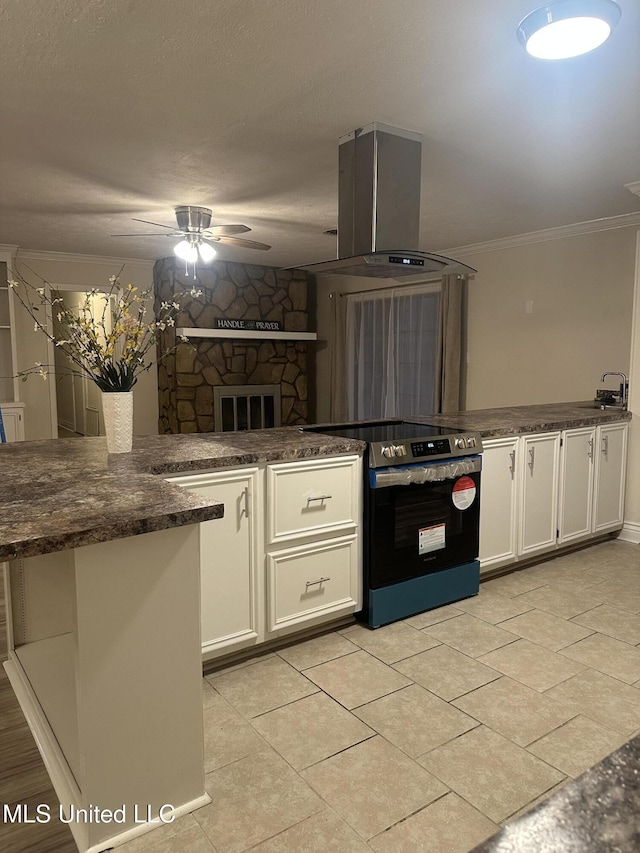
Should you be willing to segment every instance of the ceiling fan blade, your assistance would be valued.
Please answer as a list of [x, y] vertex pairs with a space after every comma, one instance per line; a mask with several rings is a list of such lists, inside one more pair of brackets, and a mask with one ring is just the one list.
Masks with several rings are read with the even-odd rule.
[[251, 231], [251, 228], [247, 227], [248, 226], [237, 224], [239, 225], [222, 225], [210, 226], [202, 231], [204, 236], [209, 232], [216, 236], [230, 236]]
[[167, 226], [162, 224], [149, 221], [136, 218], [132, 218], [132, 221], [137, 221], [146, 224], [150, 224], [155, 226], [164, 228], [168, 228], [173, 231], [175, 231], [175, 226]]
[[267, 250], [271, 248], [269, 245], [257, 242], [231, 236], [212, 236], [214, 237], [208, 238], [211, 242], [224, 244], [241, 248]]
[[137, 237], [142, 236], [165, 237], [169, 237], [178, 238], [185, 235], [183, 232], [178, 232], [174, 231], [173, 233], [167, 234], [161, 232], [157, 232], [143, 233], [142, 232], [131, 234], [115, 234], [109, 236], [116, 237]]

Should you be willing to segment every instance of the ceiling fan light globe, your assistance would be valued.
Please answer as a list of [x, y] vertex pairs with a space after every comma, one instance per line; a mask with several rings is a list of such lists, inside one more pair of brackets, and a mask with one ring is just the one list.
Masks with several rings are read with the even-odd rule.
[[174, 248], [174, 253], [180, 258], [188, 262], [193, 262], [197, 260], [198, 255], [197, 248], [188, 241], [186, 240], [181, 240]]
[[201, 242], [198, 246], [197, 250], [200, 256], [200, 258], [204, 263], [208, 263], [212, 261], [217, 254], [217, 252], [210, 244], [205, 242]]

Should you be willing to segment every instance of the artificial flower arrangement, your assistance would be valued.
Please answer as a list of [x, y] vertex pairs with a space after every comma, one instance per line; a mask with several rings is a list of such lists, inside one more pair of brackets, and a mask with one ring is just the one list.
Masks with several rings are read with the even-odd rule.
[[[133, 388], [139, 375], [172, 351], [163, 352], [156, 358], [147, 359], [148, 352], [156, 343], [156, 332], [174, 326], [181, 294], [174, 297], [174, 301], [161, 303], [159, 311], [153, 320], [145, 320], [146, 309], [152, 296], [151, 288], [141, 291], [131, 284], [122, 286], [119, 275], [112, 275], [109, 279], [110, 287], [106, 290], [94, 289], [87, 291], [75, 311], [66, 305], [62, 296], [56, 294], [45, 280], [41, 280], [41, 286], [35, 287], [22, 278], [8, 282], [15, 295], [34, 321], [34, 330], [43, 332], [48, 339], [65, 353], [72, 366], [68, 372], [73, 375], [83, 375], [92, 381], [104, 392], [127, 392]], [[32, 367], [19, 373], [23, 380], [35, 373], [45, 379], [56, 370], [51, 366], [37, 363]], [[183, 294], [198, 298], [203, 292], [193, 288]], [[54, 331], [48, 320], [49, 314], [58, 321]], [[101, 306], [95, 296], [103, 296]], [[180, 335], [179, 341], [188, 340]]]

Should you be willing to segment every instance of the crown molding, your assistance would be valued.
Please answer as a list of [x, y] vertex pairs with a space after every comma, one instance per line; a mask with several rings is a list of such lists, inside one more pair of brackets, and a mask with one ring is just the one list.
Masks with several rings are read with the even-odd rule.
[[500, 239], [439, 250], [438, 254], [457, 257], [496, 251], [532, 244], [603, 231], [628, 227], [640, 226], [640, 212], [565, 225], [534, 232], [530, 232]]
[[49, 251], [23, 250], [18, 247], [0, 244], [0, 251], [4, 250], [11, 251], [18, 260], [45, 261], [72, 263], [88, 263], [112, 266], [138, 267], [151, 270], [156, 261], [151, 259], [129, 258], [69, 253]]

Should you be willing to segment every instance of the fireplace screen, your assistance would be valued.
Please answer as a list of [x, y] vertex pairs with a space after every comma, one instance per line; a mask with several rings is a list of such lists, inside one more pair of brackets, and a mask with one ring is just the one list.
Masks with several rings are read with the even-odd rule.
[[243, 385], [241, 386], [219, 386], [214, 388], [214, 430], [219, 431], [239, 431], [251, 429], [260, 429], [281, 426], [281, 393], [279, 385]]

